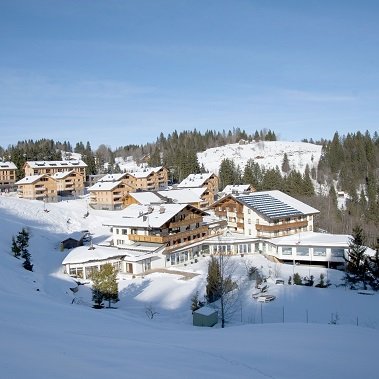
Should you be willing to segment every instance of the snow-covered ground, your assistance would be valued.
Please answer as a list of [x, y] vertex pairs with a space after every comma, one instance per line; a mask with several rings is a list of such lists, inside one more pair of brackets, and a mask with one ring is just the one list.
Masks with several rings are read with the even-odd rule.
[[[342, 283], [342, 272], [314, 267], [275, 264], [258, 255], [232, 258], [234, 279], [238, 281], [240, 289], [233, 313], [224, 330], [218, 325], [212, 328], [193, 327], [190, 306], [192, 294], [197, 290], [203, 295], [206, 278], [207, 258], [193, 265], [179, 268], [200, 274], [187, 281], [179, 275], [157, 273], [134, 279], [125, 275], [119, 278], [120, 301], [115, 309], [94, 310], [91, 306], [89, 285], [80, 286], [76, 295], [68, 288], [75, 287], [74, 280], [63, 273], [60, 263], [67, 253], [59, 250], [59, 242], [75, 231], [90, 230], [96, 243], [111, 234], [103, 225], [115, 212], [89, 210], [89, 217], [83, 218], [88, 209], [86, 199], [46, 205], [46, 213], [42, 202], [19, 199], [12, 196], [0, 196], [0, 291], [2, 303], [0, 314], [0, 377], [13, 379], [30, 378], [119, 378], [123, 377], [146, 378], [305, 378], [377, 378], [375, 361], [377, 341], [379, 337], [379, 314], [378, 295], [367, 296], [336, 286]], [[262, 304], [252, 299], [255, 284], [246, 279], [246, 267], [249, 263], [259, 267], [268, 275], [278, 275], [286, 279], [295, 272], [317, 278], [323, 272], [333, 285], [327, 289], [273, 284], [269, 279], [269, 292], [277, 297], [272, 303]], [[27, 226], [31, 235], [29, 250], [34, 264], [34, 273], [24, 270], [20, 261], [11, 256], [11, 237]], [[148, 308], [158, 313], [151, 319], [145, 314]], [[337, 318], [337, 325], [330, 324], [330, 320]]]
[[223, 159], [231, 159], [243, 170], [248, 160], [251, 159], [268, 169], [277, 167], [281, 168], [285, 152], [288, 156], [290, 168], [299, 171], [303, 173], [308, 163], [310, 169], [317, 166], [320, 159], [322, 146], [308, 143], [300, 142], [270, 141], [261, 141], [259, 142], [253, 142], [246, 144], [231, 144], [219, 147], [208, 149], [205, 151], [197, 154], [200, 166], [203, 164], [207, 171], [218, 174], [220, 165]]

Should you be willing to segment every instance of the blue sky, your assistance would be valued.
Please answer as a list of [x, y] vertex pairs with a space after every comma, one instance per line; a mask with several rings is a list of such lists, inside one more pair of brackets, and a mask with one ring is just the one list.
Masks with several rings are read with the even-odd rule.
[[274, 130], [282, 140], [299, 140], [303, 138], [332, 138], [335, 131], [345, 134], [349, 132], [379, 130], [379, 1], [247, 0], [214, 1], [158, 0], [0, 0], [0, 146], [5, 147], [20, 140], [46, 138], [74, 143], [89, 140], [93, 149], [103, 143], [113, 148], [132, 143], [153, 142], [159, 134], [196, 128], [203, 131], [210, 129], [220, 130], [238, 127], [252, 133], [263, 128]]

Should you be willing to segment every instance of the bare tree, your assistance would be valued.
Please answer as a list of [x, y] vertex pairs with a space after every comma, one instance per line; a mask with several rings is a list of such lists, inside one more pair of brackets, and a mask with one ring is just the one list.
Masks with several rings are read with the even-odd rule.
[[220, 307], [221, 328], [225, 328], [225, 322], [231, 318], [238, 308], [239, 292], [239, 286], [236, 279], [233, 275], [235, 271], [236, 267], [230, 255], [226, 255], [221, 252], [219, 254], [211, 257], [208, 266], [208, 273], [206, 289], [206, 296], [208, 303], [219, 301]]

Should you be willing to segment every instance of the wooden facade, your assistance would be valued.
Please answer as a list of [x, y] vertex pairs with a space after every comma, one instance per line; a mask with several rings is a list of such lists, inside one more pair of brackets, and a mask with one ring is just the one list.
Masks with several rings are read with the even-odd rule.
[[17, 168], [15, 164], [12, 162], [0, 162], [0, 189], [1, 191], [5, 190], [5, 191], [13, 189], [15, 187], [16, 177], [16, 172]]
[[23, 168], [25, 173], [25, 176], [40, 175], [46, 174], [51, 175], [61, 172], [69, 171], [74, 170], [81, 174], [85, 181], [86, 175], [86, 169], [87, 165], [83, 161], [79, 160], [68, 160], [66, 161], [28, 161], [25, 163]]
[[59, 196], [69, 196], [82, 195], [84, 191], [84, 179], [83, 175], [76, 171], [72, 170], [72, 171], [65, 173], [58, 173], [53, 176], [57, 183], [57, 192]]
[[48, 175], [39, 175], [37, 176], [28, 176], [22, 179], [16, 183], [18, 187], [17, 192], [19, 197], [21, 198], [33, 200], [41, 200], [49, 202], [57, 201], [57, 182], [53, 178]]

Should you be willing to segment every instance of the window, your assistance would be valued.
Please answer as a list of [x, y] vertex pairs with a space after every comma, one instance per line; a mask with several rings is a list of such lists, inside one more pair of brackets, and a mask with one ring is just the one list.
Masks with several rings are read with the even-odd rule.
[[313, 256], [326, 256], [326, 248], [320, 247], [314, 247], [313, 250]]
[[248, 214], [251, 214], [251, 209], [249, 208], [248, 210]]
[[331, 248], [331, 256], [334, 257], [344, 257], [344, 249], [342, 248]]
[[122, 235], [127, 235], [127, 229], [121, 229], [122, 231]]
[[299, 256], [309, 256], [309, 247], [297, 247], [296, 250], [296, 255]]
[[292, 255], [292, 247], [287, 246], [283, 246], [282, 249], [282, 255]]

